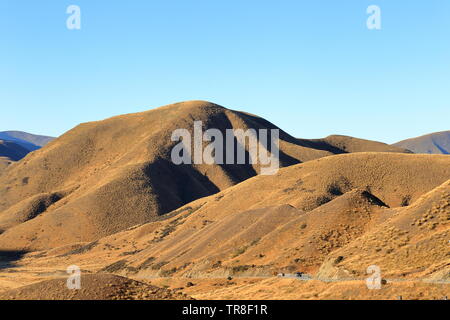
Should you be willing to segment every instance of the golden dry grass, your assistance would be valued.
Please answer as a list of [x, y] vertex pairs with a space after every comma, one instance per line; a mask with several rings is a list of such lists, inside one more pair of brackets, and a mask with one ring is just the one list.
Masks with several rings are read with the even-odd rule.
[[4, 170], [10, 165], [14, 162], [13, 161], [7, 157], [1, 157], [0, 155], [0, 176]]
[[[354, 299], [358, 298], [391, 299], [401, 294], [407, 298], [440, 298], [449, 288], [438, 284], [425, 284], [420, 280], [448, 280], [450, 262], [448, 256], [450, 181], [450, 157], [443, 155], [417, 155], [379, 143], [335, 135], [321, 140], [300, 140], [282, 133], [281, 149], [284, 168], [272, 176], [255, 176], [259, 166], [172, 166], [168, 153], [172, 146], [168, 137], [174, 128], [191, 128], [193, 119], [205, 121], [208, 127], [229, 128], [275, 128], [272, 124], [261, 118], [204, 102], [194, 101], [81, 125], [5, 170], [0, 180], [0, 248], [8, 259], [0, 264], [0, 290], [17, 289], [55, 276], [64, 277], [66, 267], [75, 263], [88, 273], [116, 274], [162, 286], [169, 285], [173, 290], [181, 287], [190, 296], [201, 299], [243, 299], [251, 298], [298, 299]], [[384, 275], [408, 281], [387, 284], [381, 291], [368, 291], [362, 282], [347, 279], [365, 279], [367, 266], [377, 264]], [[271, 278], [276, 273], [299, 271], [338, 282], [305, 281]], [[61, 296], [60, 283], [47, 282], [51, 297]], [[22, 297], [37, 296], [37, 285], [21, 292]], [[183, 281], [193, 281], [196, 285], [186, 287]], [[142, 297], [140, 290], [138, 295], [124, 296], [120, 298]], [[234, 281], [226, 280], [228, 276], [237, 277]], [[245, 280], [239, 277], [259, 277]]]
[[66, 278], [48, 280], [25, 286], [15, 289], [7, 290], [0, 293], [0, 300], [187, 300], [191, 298], [179, 292], [146, 284], [138, 281], [118, 276], [106, 274], [88, 274], [81, 277], [80, 290], [71, 290], [67, 288]]
[[[205, 128], [232, 129], [271, 129], [276, 127], [264, 119], [245, 113], [229, 110], [214, 104], [202, 101], [192, 101], [166, 106], [145, 112], [120, 116], [96, 122], [81, 124], [39, 150], [34, 152], [4, 172], [0, 179], [0, 229], [6, 230], [0, 238], [0, 249], [43, 249], [74, 242], [91, 241], [136, 225], [155, 220], [161, 216], [197, 199], [209, 196], [254, 176], [260, 171], [259, 164], [249, 165], [190, 165], [176, 166], [171, 162], [170, 152], [175, 143], [169, 138], [174, 130], [180, 128], [192, 129], [194, 120], [203, 121]], [[338, 153], [347, 152], [323, 142], [296, 139], [281, 131], [280, 156], [281, 165], [286, 166]], [[349, 138], [349, 145], [358, 144], [358, 150], [363, 150], [360, 144], [368, 144], [368, 150], [377, 145], [380, 150], [400, 152], [404, 150], [378, 143]]]

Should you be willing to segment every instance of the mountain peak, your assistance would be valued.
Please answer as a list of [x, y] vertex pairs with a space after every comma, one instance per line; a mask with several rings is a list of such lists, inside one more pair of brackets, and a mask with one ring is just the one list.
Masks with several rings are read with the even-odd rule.
[[395, 146], [405, 148], [414, 152], [414, 153], [435, 154], [450, 154], [450, 131], [443, 131], [441, 132], [437, 132], [421, 136], [414, 138], [407, 139], [393, 144]]

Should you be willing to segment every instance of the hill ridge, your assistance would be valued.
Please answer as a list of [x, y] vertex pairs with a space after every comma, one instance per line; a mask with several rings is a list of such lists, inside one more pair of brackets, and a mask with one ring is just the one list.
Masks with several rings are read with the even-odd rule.
[[[114, 117], [99, 121], [80, 124], [42, 148], [33, 152], [0, 175], [0, 228], [5, 231], [0, 237], [9, 237], [15, 234], [29, 233], [24, 239], [46, 239], [48, 247], [54, 242], [64, 243], [91, 240], [117, 232], [132, 226], [154, 220], [195, 200], [212, 195], [257, 175], [261, 168], [260, 164], [232, 165], [174, 165], [169, 154], [175, 143], [170, 138], [174, 129], [185, 128], [192, 132], [193, 121], [202, 121], [204, 128], [215, 128], [223, 132], [227, 129], [279, 129], [275, 125], [262, 118], [203, 101], [189, 101], [161, 107], [143, 112]], [[340, 153], [342, 150], [320, 142], [296, 139], [280, 129], [280, 166], [284, 167]], [[375, 144], [377, 150], [400, 152], [404, 150], [373, 142], [366, 148], [371, 149]], [[45, 225], [44, 234], [31, 231]], [[364, 142], [353, 138], [350, 147], [357, 140], [360, 150]], [[71, 225], [79, 226], [68, 232], [64, 228]], [[35, 211], [36, 206], [44, 209]]]

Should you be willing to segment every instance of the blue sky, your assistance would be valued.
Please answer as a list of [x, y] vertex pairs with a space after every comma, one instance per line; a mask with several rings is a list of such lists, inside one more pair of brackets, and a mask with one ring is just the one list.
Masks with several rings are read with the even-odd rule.
[[[120, 114], [141, 111], [179, 101], [196, 99], [209, 100], [230, 108], [247, 111], [266, 118], [296, 137], [317, 138], [333, 134], [342, 134], [392, 143], [402, 139], [436, 131], [450, 130], [450, 0], [370, 0], [279, 0], [132, 0], [128, 1], [84, 0], [0, 0], [0, 131], [14, 129], [40, 134], [59, 135], [82, 122], [97, 120]], [[81, 8], [81, 30], [67, 30], [66, 25], [66, 8], [73, 3]], [[381, 8], [382, 30], [367, 30], [367, 7], [373, 3]]]

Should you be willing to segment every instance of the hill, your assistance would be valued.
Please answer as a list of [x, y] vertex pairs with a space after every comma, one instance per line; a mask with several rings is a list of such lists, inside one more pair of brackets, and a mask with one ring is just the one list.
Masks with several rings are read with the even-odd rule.
[[106, 274], [89, 274], [82, 275], [80, 281], [82, 286], [82, 290], [69, 290], [66, 285], [66, 278], [48, 280], [26, 286], [16, 289], [0, 292], [0, 300], [189, 300], [190, 298], [183, 294], [166, 289], [157, 287], [133, 280], [118, 276]]
[[[232, 110], [204, 101], [192, 101], [166, 106], [145, 112], [115, 117], [101, 121], [81, 124], [44, 147], [34, 152], [5, 172], [0, 178], [0, 229], [6, 231], [0, 236], [6, 241], [0, 241], [2, 246], [14, 245], [30, 248], [44, 248], [77, 241], [91, 241], [145, 222], [157, 220], [163, 215], [197, 199], [217, 193], [252, 177], [260, 172], [261, 164], [237, 165], [174, 165], [170, 158], [171, 150], [176, 143], [171, 140], [172, 131], [182, 128], [192, 131], [194, 121], [202, 121], [205, 128], [216, 128], [223, 132], [227, 129], [278, 129], [273, 124], [256, 116]], [[295, 139], [280, 129], [280, 166], [284, 167], [327, 156], [348, 152], [321, 141]], [[386, 151], [404, 152], [403, 149], [386, 146]], [[361, 141], [358, 150], [362, 150], [365, 142]], [[14, 244], [11, 239], [22, 239]]]
[[445, 131], [441, 132], [438, 132], [422, 136], [401, 141], [392, 145], [397, 147], [405, 148], [414, 152], [414, 153], [435, 154], [450, 154], [450, 131]]
[[[315, 274], [329, 261], [343, 263], [358, 261], [358, 257], [392, 245], [401, 244], [395, 235], [389, 240], [393, 217], [399, 212], [413, 210], [424, 200], [424, 195], [450, 178], [450, 159], [445, 156], [414, 155], [386, 153], [356, 153], [323, 158], [281, 169], [276, 176], [257, 176], [212, 196], [197, 200], [171, 213], [164, 220], [152, 222], [114, 234], [93, 242], [68, 245], [41, 253], [35, 265], [54, 266], [73, 263], [96, 271], [113, 272], [133, 277], [177, 276], [200, 278], [208, 277], [245, 276], [268, 276], [281, 272], [294, 272], [299, 271]], [[51, 236], [44, 231], [49, 227], [44, 223], [34, 225], [30, 222], [26, 229], [19, 226], [9, 230], [0, 236], [0, 241], [11, 246], [48, 246], [47, 239], [40, 235]], [[368, 235], [376, 236], [379, 232], [382, 241], [370, 248], [361, 241]], [[422, 259], [421, 266], [441, 261], [443, 251], [439, 249], [437, 259]], [[439, 229], [421, 229], [421, 237], [428, 237]], [[358, 249], [350, 255], [337, 252], [353, 246]], [[420, 261], [422, 254], [410, 248], [409, 255]], [[368, 261], [363, 260], [355, 277], [364, 272]], [[27, 239], [30, 234], [37, 238], [34, 242]]]
[[[394, 278], [418, 278], [431, 280], [450, 281], [450, 269], [448, 257], [448, 241], [450, 233], [450, 179], [440, 186], [425, 194], [410, 206], [402, 208], [392, 209], [388, 219], [375, 227], [360, 238], [330, 255], [321, 267], [319, 273], [320, 277], [334, 278], [361, 277], [366, 274], [365, 269], [370, 265], [377, 265], [381, 268], [383, 277]], [[334, 263], [338, 256], [342, 257], [339, 263]]]

